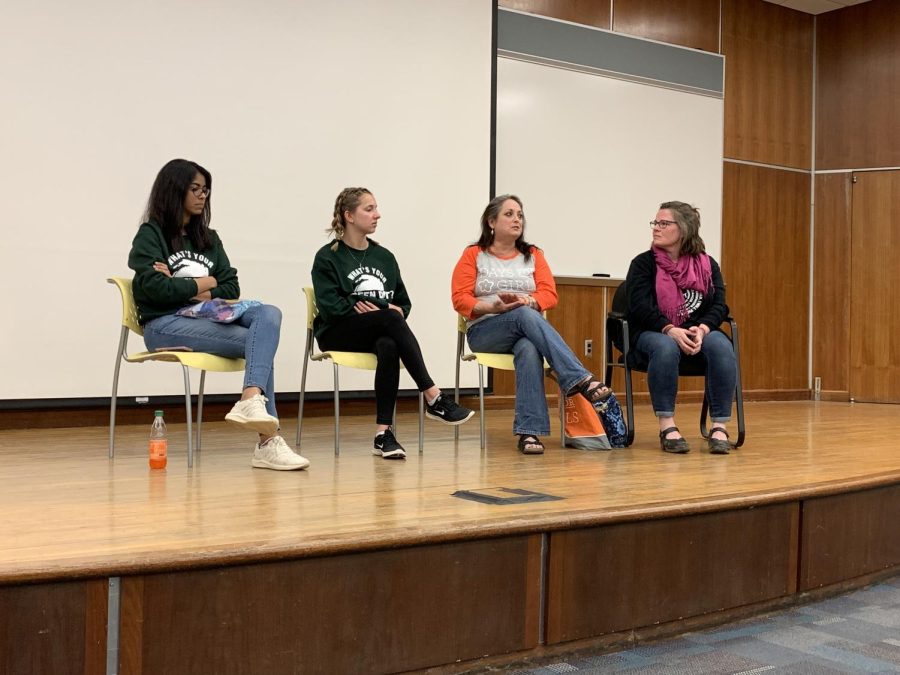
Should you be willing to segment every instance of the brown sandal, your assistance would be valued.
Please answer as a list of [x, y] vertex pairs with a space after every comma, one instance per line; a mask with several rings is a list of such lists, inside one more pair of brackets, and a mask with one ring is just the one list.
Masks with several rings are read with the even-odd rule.
[[529, 434], [519, 434], [518, 448], [523, 454], [530, 455], [543, 454], [545, 449], [544, 445], [536, 436]]
[[574, 391], [569, 393], [579, 393], [589, 402], [593, 404], [600, 403], [608, 399], [612, 393], [612, 389], [608, 387], [602, 382], [590, 378], [575, 386]]

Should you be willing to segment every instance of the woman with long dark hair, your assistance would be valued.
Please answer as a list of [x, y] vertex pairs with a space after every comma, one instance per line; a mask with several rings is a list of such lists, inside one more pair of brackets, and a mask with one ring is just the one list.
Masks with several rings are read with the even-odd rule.
[[127, 264], [134, 270], [133, 291], [147, 348], [151, 350], [180, 347], [230, 358], [245, 358], [246, 366], [242, 396], [225, 418], [231, 423], [255, 432], [259, 435], [251, 463], [254, 467], [281, 470], [303, 469], [310, 463], [290, 448], [278, 433], [279, 425], [274, 397], [274, 358], [280, 337], [281, 313], [277, 307], [260, 303], [252, 306], [231, 323], [221, 323], [214, 320], [181, 315], [178, 311], [198, 302], [217, 299], [236, 300], [240, 294], [237, 270], [232, 267], [217, 232], [210, 228], [212, 179], [210, 173], [196, 162], [174, 158], [161, 169], [153, 185], [143, 220], [133, 241]]
[[472, 351], [513, 353], [516, 377], [516, 394], [513, 433], [518, 435], [518, 449], [525, 454], [543, 454], [544, 446], [539, 437], [550, 434], [550, 422], [544, 387], [544, 359], [555, 372], [562, 390], [568, 395], [579, 393], [592, 403], [607, 399], [611, 391], [587, 370], [542, 313], [556, 306], [558, 298], [554, 279], [541, 249], [525, 241], [525, 219], [522, 202], [516, 195], [501, 195], [491, 200], [481, 216], [481, 232], [478, 242], [465, 249], [454, 270], [452, 281], [452, 298], [454, 309], [467, 320], [467, 340]]

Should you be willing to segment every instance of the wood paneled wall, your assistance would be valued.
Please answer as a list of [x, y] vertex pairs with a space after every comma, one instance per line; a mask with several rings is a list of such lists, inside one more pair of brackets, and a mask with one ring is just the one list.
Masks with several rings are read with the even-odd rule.
[[[799, 505], [795, 502], [735, 511], [727, 511], [654, 521], [634, 522], [552, 533], [548, 581], [547, 642], [551, 644], [676, 620], [789, 595], [796, 591], [797, 543]], [[598, 598], [598, 603], [584, 603], [584, 598]]]
[[851, 225], [850, 294], [850, 349], [849, 370], [850, 396], [859, 401], [886, 403], [900, 403], [900, 319], [896, 311], [897, 302], [896, 291], [900, 282], [900, 266], [896, 262], [900, 253], [900, 239], [897, 235], [897, 225], [900, 215], [900, 170], [892, 171], [860, 172], [854, 175], [852, 191]]
[[592, 26], [605, 29], [610, 29], [611, 4], [613, 0], [499, 0], [499, 6], [507, 8]]
[[9, 674], [27, 673], [35, 675], [80, 675], [106, 672], [108, 580], [103, 579], [0, 587], [0, 673]]
[[613, 27], [614, 31], [712, 52], [719, 52], [719, 36], [720, 0], [613, 0]]
[[816, 25], [817, 65], [817, 118], [816, 141], [817, 169], [892, 167], [900, 166], [900, 134], [898, 130], [900, 115], [900, 3], [895, 0], [872, 0], [863, 4], [819, 15]]
[[507, 538], [192, 571], [127, 577], [123, 578], [119, 673], [125, 675], [160, 673], [318, 673], [403, 672], [534, 648], [539, 642], [539, 625], [541, 534]]
[[807, 173], [726, 162], [724, 167], [722, 268], [727, 287], [727, 299], [741, 330], [743, 389], [748, 390], [795, 390], [808, 388], [808, 352], [810, 177]]
[[813, 22], [811, 15], [759, 0], [726, 0], [723, 4], [722, 31], [722, 45], [726, 60], [725, 113], [725, 157], [774, 165], [806, 169], [811, 169]]
[[814, 265], [812, 342], [813, 348], [813, 361], [812, 376], [821, 378], [822, 398], [847, 401], [849, 397], [850, 289], [851, 255], [850, 227], [851, 221], [851, 174], [820, 174], [815, 178], [814, 237]]

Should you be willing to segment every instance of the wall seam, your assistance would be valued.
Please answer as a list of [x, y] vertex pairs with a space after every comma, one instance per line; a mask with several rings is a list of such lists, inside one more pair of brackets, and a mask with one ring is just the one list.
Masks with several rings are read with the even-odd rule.
[[773, 164], [724, 157], [722, 161], [733, 163], [761, 167], [806, 174], [811, 172], [810, 170]]
[[808, 300], [809, 305], [808, 322], [808, 388], [813, 389], [814, 375], [814, 318], [815, 243], [815, 218], [816, 136], [817, 66], [817, 17], [813, 16], [812, 51], [812, 85], [811, 108], [811, 155], [809, 233], [809, 241]]

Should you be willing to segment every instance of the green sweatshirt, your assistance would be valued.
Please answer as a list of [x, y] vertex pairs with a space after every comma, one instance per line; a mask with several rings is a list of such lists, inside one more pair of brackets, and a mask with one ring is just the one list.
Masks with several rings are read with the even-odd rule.
[[[210, 229], [211, 249], [195, 252], [189, 238], [184, 239], [182, 250], [174, 251], [156, 222], [148, 222], [141, 225], [133, 241], [127, 265], [134, 270], [133, 293], [138, 309], [139, 321], [142, 325], [155, 318], [174, 313], [179, 309], [189, 304], [198, 293], [198, 285], [194, 279], [207, 276], [215, 277], [218, 285], [210, 291], [212, 298], [237, 299], [240, 295], [237, 270], [231, 266], [218, 234]], [[155, 262], [164, 262], [168, 265], [171, 277], [152, 269]]]
[[367, 239], [369, 246], [365, 251], [353, 249], [339, 241], [337, 251], [331, 251], [331, 242], [322, 247], [316, 254], [311, 273], [318, 311], [314, 329], [317, 338], [323, 331], [341, 318], [355, 313], [353, 307], [359, 301], [366, 301], [386, 309], [390, 303], [403, 309], [404, 316], [408, 317], [411, 310], [411, 302], [402, 280], [396, 259], [391, 252], [371, 239]]

